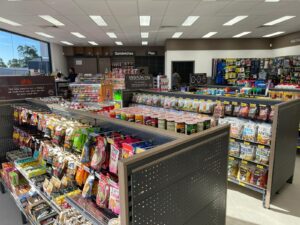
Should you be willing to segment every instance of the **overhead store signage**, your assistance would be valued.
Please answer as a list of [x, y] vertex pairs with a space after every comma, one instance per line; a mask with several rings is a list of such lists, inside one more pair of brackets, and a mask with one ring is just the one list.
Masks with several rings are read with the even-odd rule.
[[147, 50], [146, 55], [151, 56], [156, 56], [157, 55], [157, 51], [148, 51]]
[[151, 75], [144, 75], [133, 74], [129, 75], [126, 75], [125, 78], [125, 83], [126, 89], [148, 89], [153, 88], [153, 76]]
[[114, 51], [113, 54], [115, 56], [134, 56], [134, 52], [132, 51]]
[[46, 97], [55, 95], [55, 84], [54, 77], [50, 76], [0, 76], [0, 100], [25, 99], [24, 98]]

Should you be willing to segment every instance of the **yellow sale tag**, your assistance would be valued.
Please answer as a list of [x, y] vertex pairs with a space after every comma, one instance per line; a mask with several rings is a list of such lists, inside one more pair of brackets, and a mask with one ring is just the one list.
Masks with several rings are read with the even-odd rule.
[[252, 104], [254, 103], [250, 104], [250, 107], [254, 107], [252, 108], [256, 107], [256, 104]]
[[242, 106], [244, 107], [248, 105], [245, 103], [241, 103], [241, 107]]
[[228, 157], [229, 160], [234, 160], [234, 158], [232, 157]]
[[258, 148], [263, 149], [265, 147], [262, 145], [258, 145]]
[[242, 164], [248, 164], [248, 162], [243, 160], [242, 159]]
[[250, 145], [250, 143], [248, 142], [244, 142], [245, 145]]
[[261, 169], [265, 168], [261, 165], [257, 165], [257, 168]]
[[230, 104], [230, 102], [228, 101], [224, 101], [224, 104]]
[[239, 182], [239, 185], [245, 187], [245, 184], [241, 182]]
[[235, 140], [234, 139], [230, 139], [230, 142], [235, 142]]
[[236, 102], [232, 102], [232, 105], [236, 105], [235, 106], [239, 104]]

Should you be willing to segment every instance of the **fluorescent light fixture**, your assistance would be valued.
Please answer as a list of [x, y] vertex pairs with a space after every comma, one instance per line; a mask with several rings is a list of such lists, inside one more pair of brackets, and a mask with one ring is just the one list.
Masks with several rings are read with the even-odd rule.
[[34, 32], [37, 34], [41, 36], [43, 36], [47, 38], [54, 38], [54, 36], [41, 32]]
[[88, 43], [94, 46], [98, 46], [98, 43], [97, 43], [93, 41], [88, 41]]
[[71, 32], [71, 34], [79, 38], [87, 38], [85, 36], [78, 32]]
[[119, 41], [116, 41], [115, 44], [118, 45], [123, 45], [123, 43]]
[[142, 45], [148, 45], [148, 41], [142, 41]]
[[140, 26], [150, 26], [151, 16], [140, 16]]
[[265, 2], [271, 3], [276, 2], [280, 2], [280, 0], [265, 0]]
[[238, 34], [232, 37], [237, 38], [250, 34], [252, 32], [250, 31], [245, 31], [247, 32], [243, 32]]
[[148, 38], [149, 36], [149, 32], [141, 32], [141, 38]]
[[182, 26], [192, 26], [195, 21], [200, 17], [198, 16], [188, 16], [184, 22], [183, 21]]
[[213, 36], [219, 32], [210, 32], [208, 33], [207, 34], [202, 37], [204, 38], [209, 38]]
[[178, 38], [184, 33], [182, 32], [175, 32], [172, 37], [173, 38]]
[[39, 17], [49, 22], [50, 23], [54, 24], [56, 26], [65, 26], [65, 25], [56, 19], [49, 15], [39, 15]]
[[278, 32], [273, 33], [266, 35], [262, 36], [264, 37], [271, 37], [279, 35], [285, 33], [284, 31], [280, 31]]
[[107, 24], [104, 19], [100, 16], [96, 15], [90, 15], [89, 17], [99, 26], [107, 26]]
[[107, 32], [106, 34], [111, 38], [117, 38], [117, 35], [113, 32]]
[[279, 23], [283, 22], [290, 19], [294, 18], [296, 16], [285, 16], [280, 18], [279, 18], [275, 20], [269, 22], [263, 25], [267, 26], [272, 26]]
[[246, 15], [240, 15], [242, 16], [238, 16], [223, 24], [223, 26], [231, 26], [241, 21], [242, 20], [243, 20], [249, 16]]
[[0, 22], [5, 23], [9, 25], [16, 26], [22, 26], [22, 25], [13, 21], [6, 19], [2, 17], [0, 17]]
[[66, 45], [71, 45], [69, 46], [75, 45], [73, 43], [66, 41], [62, 41], [60, 42]]

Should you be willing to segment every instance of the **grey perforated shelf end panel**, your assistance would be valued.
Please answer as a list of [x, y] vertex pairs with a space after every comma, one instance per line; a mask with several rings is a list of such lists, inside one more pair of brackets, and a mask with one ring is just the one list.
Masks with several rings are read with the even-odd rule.
[[0, 162], [1, 162], [5, 159], [6, 153], [6, 152], [11, 151], [15, 149], [15, 146], [12, 139], [13, 127], [13, 111], [12, 107], [8, 104], [5, 104], [1, 105], [0, 103]]
[[276, 136], [275, 153], [273, 165], [273, 175], [272, 184], [271, 191], [272, 189], [271, 195], [275, 195], [287, 182], [292, 183], [294, 173], [296, 156], [297, 143], [300, 115], [300, 100], [296, 100], [287, 102], [278, 106], [278, 117], [276, 122], [277, 126], [276, 131]]
[[170, 150], [165, 156], [161, 154], [159, 158], [152, 161], [145, 160], [146, 164], [133, 169], [131, 175], [129, 174], [129, 192], [128, 196], [129, 202], [129, 224], [136, 225], [225, 225], [227, 182], [227, 158], [229, 135], [228, 129], [224, 128], [203, 137], [174, 146]]

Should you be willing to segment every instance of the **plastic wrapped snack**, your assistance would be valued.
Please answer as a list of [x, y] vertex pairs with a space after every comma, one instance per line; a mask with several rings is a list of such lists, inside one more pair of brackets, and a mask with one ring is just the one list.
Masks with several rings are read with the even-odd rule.
[[231, 177], [235, 179], [237, 178], [239, 168], [239, 164], [238, 160], [231, 157], [229, 157], [228, 162], [228, 177]]
[[249, 108], [248, 118], [253, 119], [255, 119], [257, 116], [258, 108], [256, 104], [250, 104], [250, 110]]
[[249, 105], [244, 103], [242, 103], [240, 108], [238, 116], [243, 118], [247, 118], [249, 113]]
[[264, 105], [260, 105], [259, 108], [259, 113], [257, 117], [257, 119], [262, 121], [266, 121], [268, 120], [269, 112], [269, 107]]
[[256, 141], [257, 127], [256, 123], [252, 122], [249, 122], [244, 124], [244, 127], [242, 135], [242, 139], [246, 141], [254, 142]]
[[267, 147], [260, 145], [258, 145], [256, 149], [256, 156], [255, 161], [259, 163], [267, 164], [269, 163], [270, 149]]
[[257, 134], [257, 142], [264, 145], [270, 145], [271, 142], [272, 130], [271, 124], [270, 124], [263, 123], [258, 125]]
[[253, 168], [250, 166], [246, 164], [241, 163], [240, 166], [238, 174], [238, 180], [242, 181], [243, 182], [249, 183], [250, 181]]
[[225, 114], [224, 109], [224, 105], [220, 103], [216, 105], [214, 109], [213, 117], [215, 118], [219, 118], [224, 117], [224, 112]]
[[247, 160], [254, 160], [255, 154], [255, 146], [248, 144], [250, 143], [244, 142], [246, 143], [241, 143], [240, 148], [240, 158]]
[[229, 104], [230, 103], [225, 103], [225, 115], [230, 116], [232, 116], [233, 110], [233, 105]]
[[229, 148], [229, 155], [239, 157], [240, 155], [240, 143], [235, 141], [236, 140], [231, 139], [230, 141]]
[[251, 175], [251, 178], [250, 183], [257, 186], [264, 188], [266, 187], [267, 181], [267, 170], [263, 168], [255, 168]]
[[231, 126], [230, 131], [230, 136], [234, 138], [240, 139], [242, 134], [243, 127], [243, 123], [241, 121], [237, 120], [234, 120], [230, 122]]

